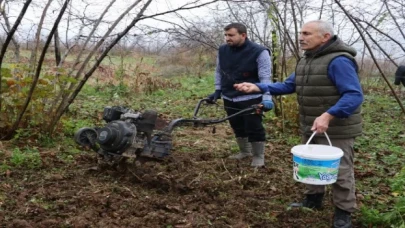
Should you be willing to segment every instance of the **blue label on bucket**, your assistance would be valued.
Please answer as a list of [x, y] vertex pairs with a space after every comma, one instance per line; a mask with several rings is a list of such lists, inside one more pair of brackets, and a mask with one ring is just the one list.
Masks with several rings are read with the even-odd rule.
[[294, 167], [293, 168], [294, 179], [301, 182], [309, 184], [317, 184], [321, 185], [330, 184], [336, 182], [337, 178], [340, 161], [340, 159], [328, 160], [314, 160], [301, 158], [294, 155], [293, 158]]
[[298, 163], [302, 165], [311, 166], [317, 166], [333, 168], [337, 168], [339, 167], [340, 159], [331, 160], [327, 161], [317, 160], [313, 160], [300, 158], [296, 156], [293, 157], [294, 162]]

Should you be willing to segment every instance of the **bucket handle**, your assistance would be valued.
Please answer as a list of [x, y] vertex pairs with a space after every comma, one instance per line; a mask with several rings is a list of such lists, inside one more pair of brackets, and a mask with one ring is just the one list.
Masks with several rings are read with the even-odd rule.
[[[306, 144], [307, 147], [309, 143], [315, 135], [316, 133], [316, 132], [315, 130], [309, 139]], [[324, 132], [325, 135], [328, 141], [330, 146], [332, 146], [332, 144], [326, 132]]]

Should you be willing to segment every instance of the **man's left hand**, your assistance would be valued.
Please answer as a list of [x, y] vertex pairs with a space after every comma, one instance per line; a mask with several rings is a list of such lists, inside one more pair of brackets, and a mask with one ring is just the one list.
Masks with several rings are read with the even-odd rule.
[[263, 111], [266, 112], [271, 110], [272, 108], [273, 110], [274, 104], [272, 101], [273, 100], [263, 100], [261, 104], [263, 105]]
[[323, 133], [327, 131], [329, 124], [330, 120], [331, 120], [335, 117], [329, 114], [330, 113], [325, 112], [320, 116], [316, 118], [311, 129], [312, 131], [316, 131], [318, 133]]

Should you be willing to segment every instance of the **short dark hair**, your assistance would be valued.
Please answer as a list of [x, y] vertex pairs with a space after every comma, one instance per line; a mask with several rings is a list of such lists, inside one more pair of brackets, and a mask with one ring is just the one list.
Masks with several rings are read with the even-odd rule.
[[224, 27], [224, 31], [227, 31], [232, 28], [235, 28], [239, 34], [246, 33], [247, 33], [247, 29], [246, 26], [240, 23], [231, 23]]

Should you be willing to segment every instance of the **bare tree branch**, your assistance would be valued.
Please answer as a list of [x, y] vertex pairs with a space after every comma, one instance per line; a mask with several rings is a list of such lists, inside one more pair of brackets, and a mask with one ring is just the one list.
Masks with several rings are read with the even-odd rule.
[[[217, 49], [218, 45], [213, 42], [206, 34], [206, 31], [202, 31], [200, 26], [199, 29], [197, 26], [191, 25], [193, 27], [189, 28], [184, 26], [170, 21], [159, 19], [154, 19], [174, 26], [176, 27], [172, 29], [167, 29], [165, 30], [157, 29], [161, 32], [167, 32], [172, 34], [176, 34], [183, 37], [189, 41], [195, 41], [208, 47], [213, 49]], [[193, 22], [189, 22], [187, 23], [191, 23]]]
[[403, 31], [401, 30], [403, 30], [403, 26], [399, 25], [399, 24], [395, 16], [393, 15], [391, 10], [386, 0], [383, 0], [384, 5], [385, 5], [387, 10], [389, 14], [393, 20], [395, 24], [396, 25], [398, 30], [402, 36], [402, 37], [405, 41], [405, 35]]
[[324, 7], [325, 1], [326, 0], [322, 0], [321, 8], [320, 9], [320, 13], [318, 19], [321, 20]]
[[[4, 20], [5, 24], [6, 25], [2, 25], [5, 32], [7, 33], [11, 30], [11, 26], [9, 20], [9, 19], [5, 11], [5, 6], [7, 2], [5, 0], [4, 7], [0, 7], [0, 12]], [[15, 54], [15, 61], [18, 62], [19, 62], [20, 56], [20, 46], [17, 40], [16, 40], [13, 35], [12, 40], [12, 42], [15, 48], [14, 52]]]
[[375, 57], [372, 50], [363, 34], [362, 33], [360, 29], [354, 20], [348, 12], [341, 4], [339, 0], [334, 0], [335, 2], [342, 10], [352, 23], [355, 27], [362, 38], [364, 43], [368, 50], [373, 60], [381, 75], [389, 87], [394, 96], [401, 108], [403, 113], [405, 114], [405, 109], [402, 103], [395, 92], [395, 91], [388, 80]]
[[42, 27], [49, 8], [53, 0], [48, 0], [47, 4], [45, 6], [43, 11], [39, 22], [38, 25], [35, 37], [35, 44], [33, 49], [31, 52], [31, 54], [29, 62], [29, 68], [35, 69], [35, 64], [36, 60], [40, 42], [40, 36], [42, 31]]
[[372, 28], [381, 34], [388, 38], [396, 44], [401, 48], [404, 53], [405, 51], [405, 47], [396, 39], [391, 36], [385, 32], [384, 32], [370, 23], [364, 20], [362, 20], [356, 17], [352, 16], [352, 18], [358, 22], [362, 22], [366, 24], [368, 24], [366, 25]]
[[60, 43], [59, 40], [60, 40], [59, 35], [58, 29], [55, 30], [54, 39], [54, 52], [55, 56], [56, 66], [59, 66], [62, 60], [61, 57]]
[[[118, 35], [116, 39], [109, 44], [93, 66], [85, 75], [84, 77], [77, 86], [73, 93], [69, 96], [67, 100], [63, 98], [61, 103], [56, 112], [56, 116], [51, 120], [48, 126], [48, 133], [52, 133], [57, 123], [62, 115], [73, 101], [78, 94], [81, 90], [84, 85], [100, 64], [114, 45], [117, 44], [120, 39], [129, 32], [130, 29], [139, 21], [143, 14], [150, 4], [152, 0], [148, 0], [137, 15], [127, 27]], [[124, 15], [123, 13], [116, 21], [115, 26], [111, 27], [105, 35], [109, 34], [115, 27], [117, 23], [121, 20]], [[130, 7], [124, 12], [126, 14], [141, 1], [137, 1]], [[100, 41], [93, 50], [93, 54], [97, 48], [101, 45], [104, 40]], [[86, 60], [88, 59], [90, 58], [86, 58]], [[91, 55], [92, 53], [88, 54]]]
[[297, 19], [295, 11], [294, 2], [293, 0], [290, 0], [292, 12], [292, 15], [294, 27], [296, 32], [294, 33], [295, 37], [295, 46], [298, 47], [299, 47], [298, 34], [297, 30], [298, 31], [299, 30], [298, 25]]
[[[83, 45], [83, 47], [79, 53], [74, 64], [75, 67], [78, 63], [79, 63], [83, 53], [88, 44], [90, 40], [93, 36], [100, 24], [102, 20], [112, 6], [116, 1], [117, 0], [112, 0], [107, 6], [101, 14], [99, 18], [97, 20], [88, 36]], [[134, 6], [127, 9], [131, 10], [134, 7], [139, 3], [139, 1], [132, 5]], [[125, 13], [129, 12], [128, 10], [123, 13]], [[118, 20], [117, 23], [119, 22]], [[71, 71], [69, 74], [70, 75]]]

